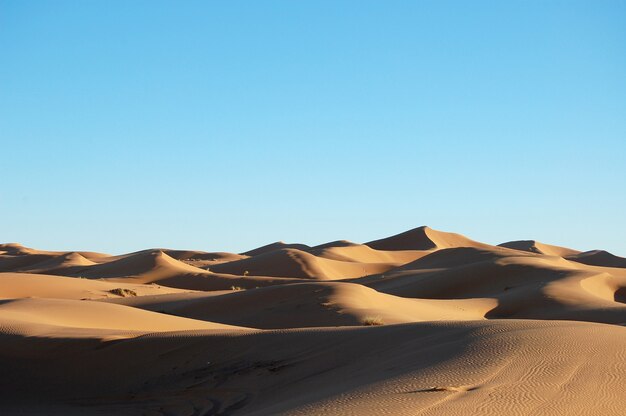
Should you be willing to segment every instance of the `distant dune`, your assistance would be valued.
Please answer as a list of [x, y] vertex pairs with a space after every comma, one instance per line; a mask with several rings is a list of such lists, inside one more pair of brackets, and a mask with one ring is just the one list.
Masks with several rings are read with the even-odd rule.
[[461, 235], [423, 227], [363, 244], [341, 240], [315, 246], [278, 242], [239, 254], [188, 250], [152, 249], [118, 256], [89, 252], [56, 252], [33, 249], [14, 243], [0, 244], [0, 406], [2, 415], [302, 415], [623, 415], [626, 392], [626, 259], [601, 250], [585, 252], [529, 240], [507, 242], [496, 246], [475, 241]]

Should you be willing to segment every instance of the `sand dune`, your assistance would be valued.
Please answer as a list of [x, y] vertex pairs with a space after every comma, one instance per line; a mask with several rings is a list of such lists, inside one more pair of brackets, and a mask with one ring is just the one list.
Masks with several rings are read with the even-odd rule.
[[621, 268], [626, 268], [626, 258], [616, 256], [606, 251], [602, 250], [595, 250], [586, 252], [566, 257], [570, 260], [590, 265], [610, 267]]
[[[13, 243], [7, 244], [0, 244], [0, 272], [28, 272], [32, 270], [40, 271], [45, 270], [48, 264], [52, 269], [63, 265], [63, 263], [72, 263], [72, 255], [78, 255], [88, 261], [88, 259], [79, 253], [69, 252], [61, 252], [43, 251], [25, 247], [19, 244]], [[64, 257], [69, 255], [69, 259]]]
[[75, 269], [80, 269], [97, 264], [78, 253], [74, 252], [61, 254], [37, 263], [31, 264], [26, 268], [19, 271], [26, 270], [32, 273], [60, 273], [58, 274], [70, 273]]
[[4, 377], [0, 377], [0, 414], [57, 415], [485, 415], [622, 414], [626, 386], [626, 259], [600, 250], [585, 252], [524, 239], [492, 246], [456, 234], [420, 227], [400, 234], [363, 244], [340, 240], [314, 246], [276, 242], [241, 254], [187, 250], [153, 249], [115, 256], [83, 251], [59, 252], [39, 250], [13, 243], [0, 245], [0, 362]]
[[[476, 249], [472, 248], [443, 249], [381, 276], [374, 276], [356, 281], [382, 292], [404, 297], [435, 299], [458, 299], [489, 298], [497, 300], [498, 306], [487, 313], [486, 318], [564, 319], [626, 324], [626, 305], [618, 299], [626, 285], [626, 277], [620, 273], [608, 274], [606, 270], [583, 267], [559, 257], [518, 254], [513, 251]], [[591, 281], [597, 281], [597, 285], [584, 284]]]
[[218, 264], [210, 269], [215, 272], [239, 275], [248, 275], [290, 277], [325, 280], [329, 280], [363, 276], [388, 270], [395, 265], [387, 263], [358, 263], [351, 261], [345, 261], [319, 257], [307, 252], [290, 248], [283, 248], [240, 260], [226, 263]]
[[116, 303], [191, 318], [242, 326], [266, 329], [308, 327], [351, 326], [362, 326], [369, 319], [378, 319], [381, 323], [390, 324], [427, 321], [484, 319], [485, 314], [496, 306], [497, 302], [487, 299], [450, 300], [410, 299], [384, 294], [361, 285], [349, 283], [320, 283], [314, 282], [274, 286], [245, 291], [227, 292], [217, 296], [213, 295], [186, 297], [178, 294], [161, 296], [151, 296], [120, 299], [110, 299]]
[[229, 262], [246, 258], [248, 256], [233, 253], [221, 252], [207, 252], [187, 250], [175, 250], [161, 249], [161, 251], [174, 259], [179, 260], [189, 265], [205, 270], [209, 270], [213, 265], [226, 262]]
[[5, 243], [0, 245], [0, 253], [4, 256], [8, 256], [29, 255], [38, 254], [38, 251], [24, 246], [20, 244], [16, 243]]
[[[61, 299], [12, 299], [8, 300], [0, 300], [0, 327], [3, 332], [32, 335], [32, 328], [38, 328], [37, 335], [41, 335], [39, 327], [57, 327], [65, 329], [84, 328], [99, 330], [111, 330], [147, 332], [211, 329], [239, 329], [232, 326], [164, 315], [125, 306], [98, 302]], [[46, 328], [46, 335], [54, 336], [55, 328]]]
[[319, 257], [333, 260], [363, 263], [384, 263], [401, 265], [414, 260], [426, 254], [412, 250], [391, 251], [375, 250], [366, 245], [356, 244], [353, 243], [344, 245], [324, 245], [315, 247], [308, 252]]
[[594, 250], [583, 252], [577, 250], [545, 244], [530, 240], [526, 241], [515, 241], [501, 244], [500, 246], [519, 250], [554, 256], [558, 256], [570, 260], [589, 265], [622, 268], [626, 268], [626, 258], [620, 257], [603, 250]]
[[430, 250], [455, 247], [477, 247], [483, 245], [459, 234], [437, 231], [426, 226], [422, 226], [393, 236], [365, 243], [370, 247], [379, 250]]
[[263, 254], [282, 249], [294, 249], [306, 251], [310, 248], [308, 245], [302, 244], [292, 244], [286, 243], [282, 241], [271, 243], [261, 247], [242, 253], [243, 256], [251, 257]]
[[575, 255], [580, 253], [579, 251], [557, 246], [542, 243], [532, 240], [520, 240], [500, 244], [500, 246], [518, 250], [553, 256], [565, 257]]
[[148, 274], [153, 278], [161, 278], [188, 273], [201, 273], [205, 271], [186, 264], [171, 257], [159, 250], [154, 251], [142, 252], [129, 256], [120, 258], [116, 260], [88, 267], [81, 270], [82, 274], [86, 277], [101, 278], [105, 278], [135, 276], [140, 276]]

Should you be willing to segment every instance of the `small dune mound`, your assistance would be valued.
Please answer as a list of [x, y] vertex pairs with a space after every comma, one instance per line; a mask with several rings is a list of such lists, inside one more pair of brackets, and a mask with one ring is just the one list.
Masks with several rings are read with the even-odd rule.
[[295, 249], [305, 251], [309, 249], [310, 247], [304, 244], [292, 244], [286, 243], [282, 241], [278, 241], [240, 254], [251, 257], [269, 253], [273, 251], [284, 249]]
[[565, 257], [575, 255], [579, 253], [579, 251], [567, 248], [541, 243], [534, 240], [518, 240], [500, 244], [499, 246], [512, 249], [528, 252], [552, 256]]
[[104, 261], [109, 261], [112, 256], [109, 254], [102, 253], [96, 252], [85, 251], [76, 252], [79, 254], [83, 257], [95, 263], [100, 263]]
[[96, 264], [96, 263], [83, 256], [81, 253], [75, 252], [70, 252], [62, 255], [63, 261], [63, 266], [90, 266]]
[[77, 268], [95, 265], [96, 263], [86, 258], [77, 252], [68, 252], [38, 263], [32, 265], [27, 269], [30, 271], [36, 271], [42, 273], [53, 273], [63, 269], [66, 269], [72, 267]]
[[159, 278], [168, 277], [184, 274], [193, 273], [204, 273], [205, 271], [174, 259], [160, 250], [151, 250], [128, 255], [109, 262], [94, 265], [87, 268], [83, 271], [84, 275], [88, 277], [99, 278], [112, 278], [117, 277], [140, 276]]
[[0, 244], [0, 254], [5, 255], [9, 255], [14, 256], [21, 255], [34, 254], [35, 250], [23, 246], [23, 245], [16, 243], [6, 243], [4, 244]]
[[365, 245], [377, 250], [387, 250], [391, 251], [402, 250], [431, 250], [455, 247], [472, 247], [485, 246], [483, 243], [479, 243], [459, 234], [437, 231], [426, 226], [422, 226], [393, 236], [369, 242]]
[[330, 248], [345, 247], [359, 246], [362, 244], [355, 243], [348, 240], [337, 240], [335, 241], [318, 245], [311, 248], [311, 251], [316, 250], [318, 250]]
[[251, 257], [269, 253], [276, 250], [289, 249], [303, 250], [305, 251], [312, 247], [310, 247], [305, 244], [293, 243], [286, 243], [283, 241], [276, 241], [276, 242], [265, 245], [240, 254], [243, 256]]
[[566, 259], [589, 265], [619, 268], [626, 268], [626, 258], [620, 257], [603, 250], [593, 250], [569, 256]]

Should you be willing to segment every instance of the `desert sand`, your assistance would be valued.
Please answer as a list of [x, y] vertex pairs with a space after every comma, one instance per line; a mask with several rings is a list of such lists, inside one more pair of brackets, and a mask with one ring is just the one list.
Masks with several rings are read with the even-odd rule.
[[316, 246], [278, 242], [242, 253], [207, 252], [187, 250], [153, 249], [117, 256], [90, 252], [53, 252], [29, 248], [13, 243], [0, 245], [0, 415], [564, 415], [624, 415], [626, 395], [626, 259], [601, 250], [583, 252], [529, 240], [490, 245], [456, 234], [420, 227], [400, 234], [362, 244], [342, 240]]

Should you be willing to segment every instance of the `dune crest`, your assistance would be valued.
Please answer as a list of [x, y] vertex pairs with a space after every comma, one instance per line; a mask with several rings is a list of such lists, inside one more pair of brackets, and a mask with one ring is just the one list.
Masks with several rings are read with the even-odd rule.
[[620, 257], [603, 250], [593, 250], [566, 257], [570, 260], [589, 265], [596, 266], [600, 266], [620, 268], [626, 268], [626, 258]]
[[519, 240], [500, 244], [499, 246], [513, 249], [546, 255], [564, 257], [575, 255], [580, 253], [579, 251], [567, 248], [546, 244], [544, 244], [534, 240]]
[[434, 230], [425, 225], [390, 237], [369, 242], [364, 244], [374, 249], [394, 251], [399, 250], [431, 250], [456, 247], [476, 247], [484, 245], [459, 234], [445, 232]]

